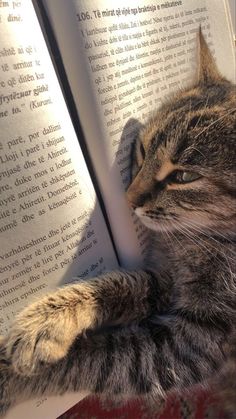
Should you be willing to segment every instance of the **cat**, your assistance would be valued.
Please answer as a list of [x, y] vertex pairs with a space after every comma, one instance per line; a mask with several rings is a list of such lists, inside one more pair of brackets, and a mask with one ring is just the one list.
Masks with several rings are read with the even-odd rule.
[[116, 271], [60, 289], [29, 306], [20, 313], [6, 337], [1, 338], [0, 349], [0, 411], [2, 415], [14, 404], [20, 400], [47, 395], [63, 394], [68, 391], [86, 390], [92, 393], [105, 394], [109, 397], [144, 397], [155, 401], [166, 397], [169, 392], [187, 389], [196, 384], [205, 386], [215, 377], [227, 377], [235, 368], [235, 346], [231, 346], [231, 342], [235, 342], [236, 316], [235, 242], [236, 224], [235, 203], [236, 181], [235, 165], [236, 159], [235, 88], [219, 72], [205, 40], [200, 30], [199, 36], [200, 54], [198, 77], [192, 86], [172, 97], [160, 108], [141, 130], [135, 144], [133, 160], [132, 181], [127, 193], [128, 202], [138, 217], [151, 231], [150, 254], [146, 269], [138, 271]]

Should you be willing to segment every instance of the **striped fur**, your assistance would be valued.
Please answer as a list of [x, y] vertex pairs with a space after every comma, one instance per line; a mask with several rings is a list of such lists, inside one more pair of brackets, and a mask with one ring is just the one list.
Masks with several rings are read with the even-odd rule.
[[236, 308], [235, 253], [235, 152], [235, 115], [234, 86], [220, 75], [203, 38], [200, 33], [201, 60], [198, 83], [170, 100], [157, 112], [140, 133], [136, 146], [134, 159], [133, 180], [127, 193], [128, 201], [142, 221], [152, 230], [149, 261], [146, 270], [135, 272], [119, 271], [63, 288], [35, 303], [21, 313], [8, 334], [0, 343], [0, 410], [2, 414], [12, 405], [25, 398], [83, 390], [115, 397], [143, 396], [155, 401], [165, 397], [170, 391], [186, 389], [196, 384], [206, 385], [213, 380], [225, 379], [222, 393], [227, 394], [227, 377], [235, 383], [235, 322]]

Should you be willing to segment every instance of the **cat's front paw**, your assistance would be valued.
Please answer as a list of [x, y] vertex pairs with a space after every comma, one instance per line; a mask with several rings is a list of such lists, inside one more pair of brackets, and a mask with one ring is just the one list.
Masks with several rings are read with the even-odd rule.
[[73, 310], [69, 307], [61, 302], [49, 296], [31, 305], [20, 313], [15, 322], [10, 330], [5, 342], [7, 354], [15, 371], [20, 374], [26, 375], [30, 375], [38, 372], [43, 363], [53, 363], [64, 357], [67, 353], [76, 336], [78, 329], [76, 318], [73, 314]]
[[9, 408], [12, 404], [15, 392], [15, 390], [17, 390], [12, 387], [12, 376], [13, 376], [11, 368], [10, 363], [6, 356], [6, 352], [2, 337], [0, 337], [0, 417], [3, 417], [6, 413]]
[[8, 384], [9, 379], [9, 375], [5, 367], [3, 370], [1, 365], [0, 363], [0, 418], [4, 417], [6, 413], [12, 404], [9, 393], [9, 382]]

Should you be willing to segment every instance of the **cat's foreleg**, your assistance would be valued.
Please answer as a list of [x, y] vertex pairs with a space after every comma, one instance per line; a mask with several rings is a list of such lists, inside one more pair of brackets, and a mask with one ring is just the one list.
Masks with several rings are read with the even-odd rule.
[[[20, 375], [13, 370], [5, 371], [5, 380], [2, 381], [0, 368], [0, 388], [2, 385], [0, 404], [6, 408], [12, 402], [12, 397], [23, 399], [31, 397], [40, 397], [44, 395], [55, 395], [73, 391], [87, 391], [91, 393], [101, 393], [111, 397], [117, 396], [123, 398], [138, 396], [144, 396], [159, 400], [169, 391], [182, 389], [198, 383], [203, 383], [212, 376], [220, 367], [223, 361], [223, 354], [219, 343], [224, 335], [215, 328], [214, 335], [196, 324], [191, 326], [191, 330], [179, 318], [174, 318], [168, 326], [147, 321], [141, 326], [119, 326], [100, 331], [90, 331], [87, 337], [81, 336], [76, 339], [64, 358], [54, 363], [42, 364], [35, 375], [30, 376]], [[9, 394], [9, 385], [12, 390]]]
[[96, 278], [65, 287], [39, 300], [22, 311], [15, 321], [5, 341], [8, 355], [11, 359], [13, 366], [19, 373], [30, 374], [36, 369], [40, 361], [49, 362], [54, 362], [64, 357], [76, 337], [88, 329], [92, 329], [105, 324], [124, 324], [134, 320], [139, 320], [150, 314], [153, 308], [157, 311], [158, 301], [158, 285], [157, 280], [152, 274], [143, 271], [137, 272], [123, 272], [118, 271]]

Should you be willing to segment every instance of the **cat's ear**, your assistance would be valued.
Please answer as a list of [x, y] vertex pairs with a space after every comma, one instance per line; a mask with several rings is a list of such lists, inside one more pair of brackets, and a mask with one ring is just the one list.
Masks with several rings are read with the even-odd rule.
[[200, 26], [198, 35], [199, 51], [199, 58], [198, 77], [198, 81], [200, 84], [204, 84], [206, 85], [218, 83], [223, 80], [223, 78], [218, 69], [216, 63], [208, 46], [203, 35]]

